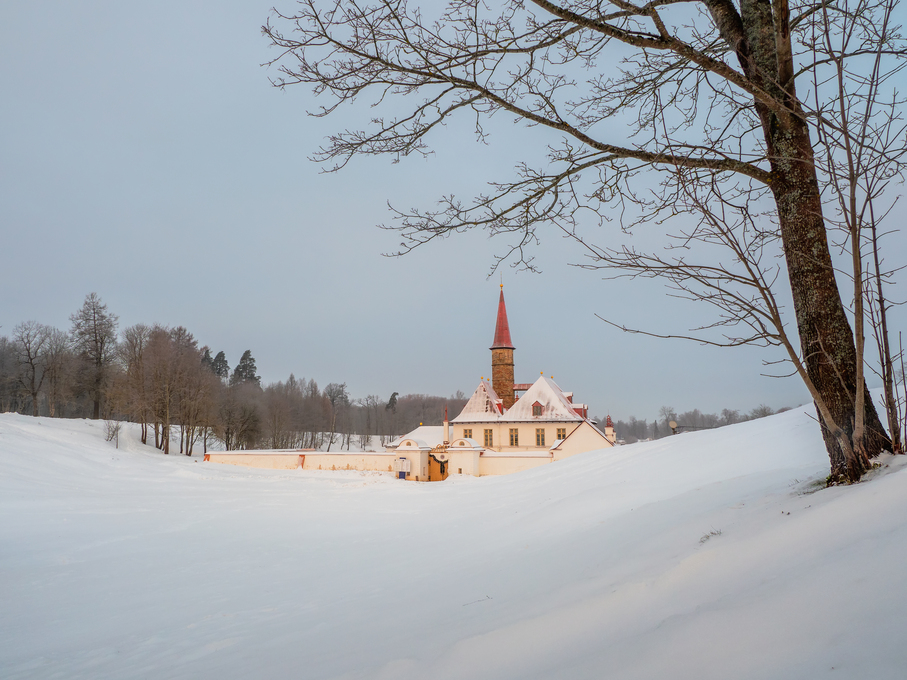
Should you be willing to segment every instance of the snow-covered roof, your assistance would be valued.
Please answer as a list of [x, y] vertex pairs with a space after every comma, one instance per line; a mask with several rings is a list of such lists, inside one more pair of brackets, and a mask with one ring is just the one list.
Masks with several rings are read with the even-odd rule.
[[386, 449], [395, 449], [406, 439], [413, 439], [420, 440], [430, 447], [436, 446], [442, 443], [444, 437], [443, 426], [420, 426], [412, 431], [394, 440], [386, 445]]
[[[584, 419], [574, 411], [575, 405], [571, 404], [561, 389], [553, 380], [542, 375], [506, 413], [504, 419], [510, 421], [581, 421]], [[533, 407], [537, 402], [541, 407], [541, 415], [533, 415]]]
[[501, 408], [502, 401], [497, 395], [489, 381], [483, 379], [459, 415], [449, 422], [455, 423], [466, 422], [489, 422], [501, 420]]
[[459, 450], [468, 451], [473, 450], [484, 451], [484, 447], [479, 444], [476, 440], [469, 438], [458, 438], [451, 442], [448, 448], [449, 451], [455, 451]]

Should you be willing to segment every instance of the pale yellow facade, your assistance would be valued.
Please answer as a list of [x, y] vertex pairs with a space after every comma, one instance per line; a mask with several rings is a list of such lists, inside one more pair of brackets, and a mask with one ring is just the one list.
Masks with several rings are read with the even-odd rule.
[[551, 463], [554, 458], [550, 455], [540, 456], [516, 455], [512, 456], [502, 455], [486, 455], [481, 456], [479, 476], [505, 475], [539, 467]]
[[[401, 458], [408, 461], [410, 471], [406, 473], [406, 480], [425, 481], [428, 477], [428, 450], [416, 450], [401, 452], [325, 453], [313, 451], [244, 451], [208, 452], [203, 460], [213, 463], [269, 469], [283, 469], [369, 471], [394, 473], [395, 463]], [[476, 467], [472, 462], [469, 469]]]
[[[563, 430], [564, 440], [583, 423], [579, 422], [497, 422], [457, 423], [451, 426], [451, 435], [457, 437], [470, 438], [476, 441], [485, 448], [500, 452], [516, 453], [549, 450], [559, 438], [560, 430]], [[517, 446], [511, 444], [512, 431], [516, 432]], [[537, 443], [540, 430], [542, 435], [541, 444]], [[490, 433], [491, 438], [490, 442], [486, 440], [486, 432]], [[472, 431], [471, 437], [466, 433]]]

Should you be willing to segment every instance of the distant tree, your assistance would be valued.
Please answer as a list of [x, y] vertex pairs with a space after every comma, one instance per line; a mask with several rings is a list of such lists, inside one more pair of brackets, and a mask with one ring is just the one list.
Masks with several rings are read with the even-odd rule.
[[329, 451], [334, 441], [338, 416], [341, 413], [349, 406], [350, 402], [345, 383], [329, 383], [324, 390], [324, 395], [330, 406], [330, 433], [328, 443], [327, 451]]
[[49, 328], [35, 321], [27, 321], [19, 324], [14, 328], [12, 338], [16, 350], [19, 367], [18, 380], [22, 388], [31, 400], [32, 413], [35, 417], [39, 415], [39, 394], [45, 378], [46, 362], [46, 347], [48, 340]]
[[751, 411], [749, 415], [750, 419], [756, 419], [765, 417], [775, 414], [774, 410], [769, 406], [764, 404], [761, 404], [755, 408]]
[[260, 407], [261, 391], [257, 386], [250, 383], [240, 383], [223, 390], [218, 408], [215, 427], [216, 436], [223, 442], [227, 450], [233, 450], [253, 448], [259, 438], [261, 431], [261, 418]]
[[174, 404], [177, 387], [176, 364], [176, 350], [168, 328], [156, 325], [150, 331], [145, 354], [145, 363], [150, 409], [153, 418], [155, 438], [155, 446], [166, 454], [170, 453], [171, 428], [174, 416]]
[[302, 389], [292, 373], [286, 382], [272, 383], [264, 388], [262, 403], [262, 418], [264, 445], [269, 448], [276, 449], [301, 447], [302, 431], [300, 424], [300, 419], [303, 397]]
[[246, 384], [252, 384], [260, 388], [260, 376], [256, 375], [257, 370], [255, 360], [252, 356], [250, 350], [246, 350], [243, 354], [232, 375], [230, 381], [231, 386]]
[[45, 392], [47, 397], [48, 413], [51, 417], [57, 416], [58, 407], [71, 392], [72, 383], [75, 366], [75, 357], [72, 352], [72, 343], [69, 334], [57, 328], [48, 327], [48, 336], [45, 353], [46, 369]]
[[202, 357], [201, 362], [203, 367], [207, 369], [213, 373], [214, 372], [213, 368], [214, 360], [211, 354], [210, 348], [206, 345], [202, 350]]
[[147, 444], [148, 432], [148, 425], [152, 420], [152, 413], [145, 357], [152, 329], [144, 324], [136, 324], [125, 329], [122, 341], [119, 346], [119, 354], [124, 370], [124, 385], [125, 395], [123, 406], [125, 412], [132, 421], [140, 424], [140, 435], [142, 444]]
[[204, 365], [204, 355], [197, 345], [197, 341], [189, 331], [183, 327], [176, 327], [169, 333], [174, 346], [175, 378], [176, 389], [175, 396], [175, 407], [180, 428], [180, 452], [191, 457], [194, 444], [200, 435], [208, 405], [212, 394], [215, 377]]
[[0, 336], [0, 412], [9, 412], [18, 410], [20, 398], [20, 390], [17, 379], [18, 365], [14, 344], [5, 336]]
[[223, 351], [219, 351], [214, 358], [211, 367], [211, 369], [215, 375], [225, 382], [230, 378], [230, 368], [224, 353]]
[[116, 343], [118, 317], [108, 311], [107, 307], [96, 293], [92, 292], [86, 298], [81, 309], [71, 316], [73, 346], [84, 362], [87, 378], [87, 387], [93, 403], [92, 419], [99, 419], [103, 392], [108, 368], [113, 360]]

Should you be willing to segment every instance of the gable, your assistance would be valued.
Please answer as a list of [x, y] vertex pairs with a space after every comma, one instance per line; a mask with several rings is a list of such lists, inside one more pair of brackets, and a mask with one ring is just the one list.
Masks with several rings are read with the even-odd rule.
[[510, 421], [539, 421], [580, 422], [584, 420], [581, 416], [576, 413], [567, 396], [552, 379], [541, 376], [505, 414], [504, 419]]
[[502, 400], [498, 397], [490, 383], [483, 379], [458, 416], [449, 422], [455, 423], [460, 422], [483, 422], [499, 420], [503, 411]]

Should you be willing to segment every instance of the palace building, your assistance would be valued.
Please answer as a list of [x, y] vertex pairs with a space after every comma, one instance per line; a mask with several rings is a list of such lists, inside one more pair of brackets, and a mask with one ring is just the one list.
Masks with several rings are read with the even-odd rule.
[[[509, 473], [538, 466], [584, 452], [612, 447], [615, 442], [613, 424], [608, 416], [603, 432], [588, 418], [588, 406], [573, 401], [573, 393], [563, 391], [552, 378], [542, 375], [533, 383], [516, 383], [514, 371], [514, 350], [502, 287], [498, 307], [494, 338], [491, 348], [491, 382], [483, 378], [460, 414], [440, 427], [421, 427], [390, 444], [387, 451], [411, 451], [417, 448], [428, 453], [423, 479], [434, 481], [455, 473], [480, 476]], [[407, 479], [416, 477], [411, 468], [406, 475]]]
[[581, 453], [613, 447], [615, 442], [614, 429], [609, 415], [602, 431], [588, 416], [588, 406], [574, 401], [572, 392], [564, 392], [552, 378], [542, 375], [532, 383], [516, 383], [514, 372], [514, 352], [502, 286], [498, 306], [494, 338], [491, 348], [491, 381], [483, 378], [460, 413], [442, 426], [422, 426], [387, 445], [384, 452], [327, 453], [307, 451], [210, 452], [204, 459], [215, 462], [261, 467], [392, 471], [401, 479], [420, 481], [441, 481], [451, 474], [478, 476], [507, 474], [537, 467]]

